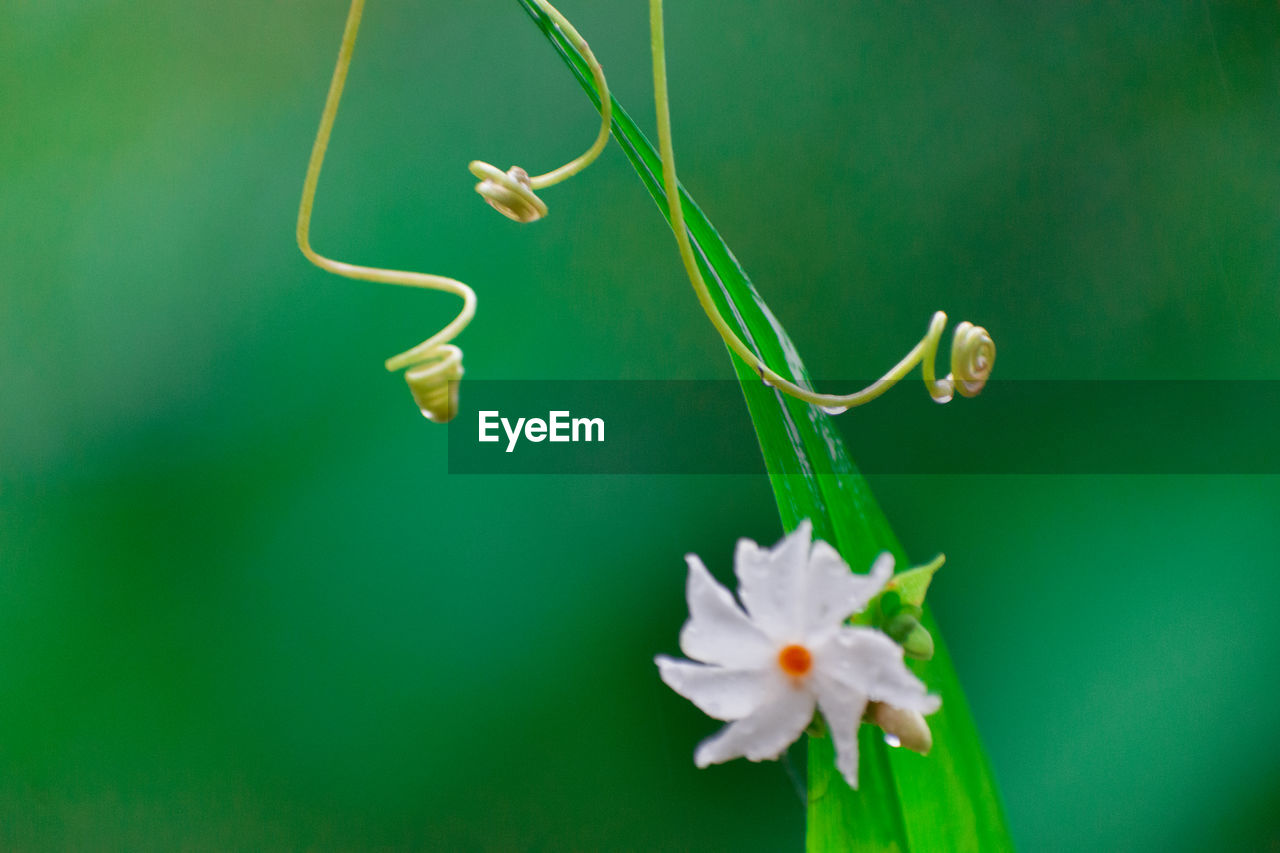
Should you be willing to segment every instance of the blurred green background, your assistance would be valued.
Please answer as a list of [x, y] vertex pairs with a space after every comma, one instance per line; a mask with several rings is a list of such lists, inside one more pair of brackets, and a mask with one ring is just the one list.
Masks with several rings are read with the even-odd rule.
[[[451, 298], [345, 281], [310, 268], [292, 245], [295, 204], [347, 5], [342, 1], [5, 0], [0, 10], [0, 849], [796, 850], [804, 814], [785, 765], [739, 763], [697, 772], [690, 753], [717, 726], [658, 682], [651, 655], [673, 651], [684, 614], [682, 554], [695, 550], [725, 579], [737, 536], [773, 542], [781, 533], [766, 481], [747, 477], [448, 477], [443, 430], [419, 418], [401, 379], [380, 364], [454, 315]], [[1020, 379], [1275, 378], [1280, 372], [1280, 15], [1277, 3], [929, 4], [670, 1], [667, 22], [677, 144], [684, 181], [727, 238], [820, 377], [871, 376], [898, 358], [938, 307], [991, 328], [1000, 348], [999, 377]], [[1001, 783], [1014, 836], [1024, 850], [1280, 849], [1279, 477], [1071, 477], [881, 477], [872, 482], [911, 554], [950, 557], [931, 595]], [[317, 203], [315, 246], [340, 259], [458, 276], [480, 292], [480, 315], [461, 340], [473, 378], [729, 378], [725, 351], [694, 302], [663, 221], [615, 147], [579, 179], [546, 192], [551, 217], [521, 228], [478, 201], [464, 165], [473, 157], [545, 171], [587, 145], [596, 119], [580, 89], [514, 2], [371, 2]], [[651, 128], [646, 3], [566, 3], [563, 8], [601, 56], [618, 97]], [[966, 434], [956, 454], [1001, 453]]]

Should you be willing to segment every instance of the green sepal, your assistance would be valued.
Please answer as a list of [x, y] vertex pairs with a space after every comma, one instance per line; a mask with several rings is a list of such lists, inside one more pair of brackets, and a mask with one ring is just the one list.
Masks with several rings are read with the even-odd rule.
[[907, 611], [919, 619], [922, 615], [922, 607], [934, 574], [945, 563], [945, 554], [940, 554], [929, 563], [909, 569], [890, 578], [883, 591], [871, 599], [865, 609], [848, 620], [849, 624], [884, 628], [888, 620], [900, 612]]
[[945, 563], [945, 554], [940, 554], [927, 564], [909, 569], [892, 577], [886, 585], [886, 589], [882, 596], [891, 592], [896, 592], [903, 603], [919, 607], [923, 606], [926, 594], [935, 573]]

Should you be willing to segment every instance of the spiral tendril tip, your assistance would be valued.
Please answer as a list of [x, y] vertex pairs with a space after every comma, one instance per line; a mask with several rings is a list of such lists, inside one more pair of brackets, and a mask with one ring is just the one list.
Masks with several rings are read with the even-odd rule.
[[471, 161], [468, 169], [480, 180], [475, 189], [496, 211], [517, 222], [526, 223], [536, 221], [547, 214], [548, 207], [533, 191], [528, 173], [522, 167], [512, 166], [506, 173], [491, 164], [480, 161]]

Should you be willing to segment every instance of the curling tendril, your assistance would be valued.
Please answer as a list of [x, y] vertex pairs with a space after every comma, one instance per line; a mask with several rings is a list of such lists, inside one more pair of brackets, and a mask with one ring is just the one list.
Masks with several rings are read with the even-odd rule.
[[684, 219], [675, 164], [671, 129], [664, 43], [662, 0], [650, 0], [651, 41], [655, 100], [660, 151], [670, 222], [689, 279], [706, 314], [731, 351], [757, 372], [766, 384], [782, 392], [820, 407], [829, 414], [838, 414], [875, 399], [907, 375], [917, 364], [921, 364], [924, 382], [931, 397], [940, 404], [950, 401], [956, 392], [967, 397], [975, 396], [982, 390], [993, 368], [996, 352], [994, 342], [987, 331], [966, 321], [956, 327], [952, 341], [951, 373], [941, 379], [936, 378], [935, 364], [938, 346], [947, 318], [941, 310], [934, 314], [924, 337], [903, 359], [882, 377], [863, 389], [847, 395], [821, 394], [785, 378], [766, 365], [757, 354], [747, 347], [722, 317], [699, 270]]

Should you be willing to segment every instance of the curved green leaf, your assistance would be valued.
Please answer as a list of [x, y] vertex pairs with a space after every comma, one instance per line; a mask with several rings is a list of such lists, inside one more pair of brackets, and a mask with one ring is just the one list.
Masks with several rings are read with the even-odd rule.
[[[864, 725], [858, 735], [861, 753], [860, 791], [852, 791], [834, 769], [830, 739], [810, 738], [807, 846], [808, 851], [998, 851], [1012, 848], [994, 781], [948, 652], [927, 607], [922, 620], [935, 639], [936, 651], [930, 662], [912, 662], [913, 669], [943, 701], [941, 710], [929, 718], [935, 745], [929, 757], [887, 747], [876, 728]], [[766, 463], [784, 527], [789, 531], [805, 518], [812, 519], [816, 535], [833, 543], [852, 566], [863, 571], [882, 550], [891, 550], [900, 565], [908, 565], [901, 547], [828, 414], [764, 385], [755, 371], [731, 355]], [[681, 200], [700, 268], [720, 310], [745, 343], [780, 374], [806, 386], [810, 381], [794, 346], [724, 241], [682, 187]], [[619, 103], [613, 99], [613, 134], [665, 218], [667, 209], [659, 155]], [[598, 109], [600, 99], [584, 60], [548, 18], [528, 0], [518, 0], [566, 62]]]

